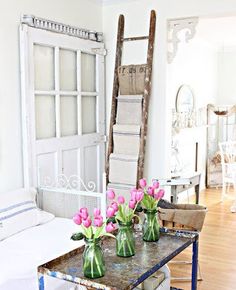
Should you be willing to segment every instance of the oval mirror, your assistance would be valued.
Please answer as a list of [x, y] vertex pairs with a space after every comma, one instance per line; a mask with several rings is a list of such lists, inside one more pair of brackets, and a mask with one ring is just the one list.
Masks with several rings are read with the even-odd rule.
[[176, 111], [179, 113], [191, 113], [194, 111], [194, 107], [195, 103], [194, 96], [193, 92], [190, 86], [186, 85], [182, 85], [178, 90], [176, 97]]

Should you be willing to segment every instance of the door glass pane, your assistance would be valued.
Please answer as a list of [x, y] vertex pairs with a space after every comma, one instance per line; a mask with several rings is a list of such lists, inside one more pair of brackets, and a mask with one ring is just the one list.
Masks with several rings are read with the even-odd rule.
[[53, 90], [54, 88], [54, 48], [35, 44], [34, 47], [34, 66], [35, 86], [35, 90]]
[[61, 96], [60, 99], [60, 108], [61, 128], [61, 136], [67, 136], [76, 135], [78, 130], [77, 127], [77, 119], [78, 121], [77, 112], [77, 97], [75, 96]]
[[82, 96], [82, 132], [83, 134], [94, 133], [96, 132], [96, 96]]
[[60, 49], [60, 90], [68, 90], [70, 91], [77, 90], [76, 86], [76, 80], [77, 76], [76, 71], [76, 52], [70, 50]]
[[35, 103], [36, 133], [36, 139], [38, 139], [51, 138], [56, 136], [56, 128], [55, 107], [55, 97], [53, 96], [47, 96], [37, 95], [35, 98]]
[[94, 55], [83, 53], [81, 53], [81, 87], [83, 92], [95, 92], [96, 90], [96, 56]]

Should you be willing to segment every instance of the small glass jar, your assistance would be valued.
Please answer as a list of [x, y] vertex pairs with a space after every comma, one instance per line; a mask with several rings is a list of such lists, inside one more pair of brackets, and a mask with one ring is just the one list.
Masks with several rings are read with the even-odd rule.
[[151, 210], [150, 210], [144, 209], [145, 217], [143, 225], [143, 240], [149, 242], [154, 242], [159, 240], [160, 236], [160, 228], [159, 223], [157, 217], [157, 209]]
[[129, 257], [135, 255], [135, 241], [132, 224], [132, 221], [131, 221], [127, 223], [123, 223], [119, 222], [119, 226], [118, 233], [116, 237], [116, 250], [117, 256], [124, 257]]
[[101, 246], [101, 240], [100, 238], [96, 239], [89, 239], [85, 238], [85, 249], [83, 255], [83, 268], [84, 276], [88, 278], [98, 278], [104, 276], [105, 272], [105, 263], [103, 253]]

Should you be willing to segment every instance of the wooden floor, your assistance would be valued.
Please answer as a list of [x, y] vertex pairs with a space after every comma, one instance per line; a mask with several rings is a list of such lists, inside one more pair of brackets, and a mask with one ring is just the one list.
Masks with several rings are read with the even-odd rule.
[[[221, 190], [213, 189], [208, 189], [201, 192], [200, 204], [208, 206], [208, 211], [202, 232], [200, 233], [199, 252], [199, 263], [203, 281], [198, 282], [198, 290], [236, 290], [236, 213], [230, 213], [230, 207], [233, 201], [234, 195], [233, 191], [231, 191], [228, 198], [222, 203], [220, 201]], [[190, 276], [191, 270], [191, 265], [185, 265], [169, 264], [172, 276]], [[172, 282], [172, 286], [186, 290], [191, 288], [190, 282]], [[191, 249], [186, 249], [183, 253], [176, 258], [176, 260], [191, 260]]]

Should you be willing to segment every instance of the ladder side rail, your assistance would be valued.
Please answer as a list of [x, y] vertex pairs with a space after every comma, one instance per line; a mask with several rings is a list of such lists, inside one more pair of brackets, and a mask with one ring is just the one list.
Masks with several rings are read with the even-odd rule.
[[148, 122], [148, 110], [150, 98], [151, 89], [152, 67], [153, 60], [154, 42], [155, 38], [156, 18], [156, 14], [154, 10], [152, 10], [151, 13], [150, 21], [149, 34], [148, 49], [147, 56], [147, 68], [145, 77], [144, 92], [143, 105], [142, 116], [142, 120], [140, 136], [140, 146], [138, 163], [137, 176], [137, 187], [139, 179], [143, 178], [144, 166], [144, 161], [146, 142], [147, 134], [148, 126], [147, 128]]
[[118, 26], [117, 39], [116, 54], [116, 58], [114, 72], [113, 89], [112, 98], [111, 111], [110, 122], [109, 131], [108, 148], [107, 152], [106, 169], [106, 184], [108, 184], [109, 180], [109, 161], [110, 155], [113, 151], [113, 127], [116, 121], [117, 107], [117, 99], [119, 91], [119, 90], [118, 69], [121, 64], [122, 56], [123, 45], [124, 31], [124, 24], [125, 20], [123, 15], [119, 16]]

